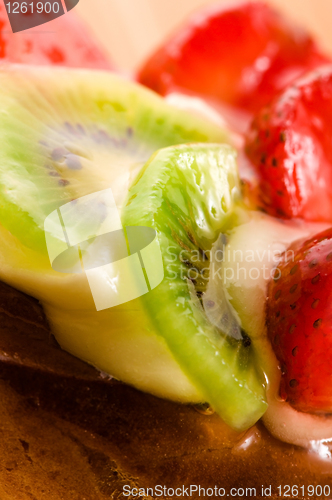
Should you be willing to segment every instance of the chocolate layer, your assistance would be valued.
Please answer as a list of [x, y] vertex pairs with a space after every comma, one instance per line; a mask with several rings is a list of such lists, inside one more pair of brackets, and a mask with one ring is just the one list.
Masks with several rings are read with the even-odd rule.
[[[271, 491], [277, 496], [277, 486], [291, 485], [328, 484], [332, 473], [332, 460], [280, 442], [271, 437], [260, 423], [245, 433], [236, 433], [226, 426], [217, 415], [202, 415], [192, 407], [165, 401], [140, 392], [106, 376], [60, 349], [51, 333], [40, 305], [33, 299], [1, 283], [0, 288], [0, 472], [0, 499], [99, 500], [114, 498], [133, 498], [122, 496], [123, 486], [128, 485], [145, 488], [160, 485], [172, 488], [199, 484], [202, 488], [226, 488], [226, 496], [232, 488], [256, 488], [256, 494], [250, 498], [262, 498], [262, 487], [272, 486]], [[190, 498], [203, 498], [196, 493]]]

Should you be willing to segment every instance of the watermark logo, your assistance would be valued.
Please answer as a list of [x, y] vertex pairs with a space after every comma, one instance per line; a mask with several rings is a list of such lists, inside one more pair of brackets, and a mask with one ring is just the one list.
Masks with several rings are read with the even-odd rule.
[[160, 284], [164, 277], [164, 270], [161, 252], [155, 230], [149, 227], [141, 226], [132, 226], [122, 227], [120, 218], [111, 189], [106, 189], [80, 198], [64, 205], [50, 214], [45, 220], [44, 227], [48, 252], [51, 264], [54, 270], [64, 273], [86, 273], [93, 298], [98, 311], [122, 304], [146, 294]]
[[79, 0], [32, 0], [24, 1], [20, 0], [16, 1], [11, 1], [3, 0], [13, 33], [24, 31], [51, 21], [56, 18], [61, 16], [75, 7], [79, 2]]

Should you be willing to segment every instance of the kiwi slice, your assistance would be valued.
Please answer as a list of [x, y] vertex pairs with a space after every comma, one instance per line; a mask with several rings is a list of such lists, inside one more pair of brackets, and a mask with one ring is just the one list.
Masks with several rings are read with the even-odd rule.
[[[0, 278], [40, 300], [57, 340], [63, 348], [114, 377], [156, 395], [184, 402], [209, 402], [229, 424], [239, 429], [247, 428], [260, 417], [266, 408], [264, 381], [248, 338], [228, 335], [223, 329], [212, 324], [204, 310], [204, 296], [209, 278], [209, 252], [223, 230], [233, 225], [232, 213], [238, 195], [237, 174], [233, 151], [226, 146], [203, 146], [203, 142], [221, 142], [228, 138], [225, 132], [208, 121], [172, 108], [152, 92], [109, 73], [62, 69], [11, 66], [0, 70], [0, 135], [1, 139], [0, 186], [0, 235], [2, 243], [0, 253]], [[136, 226], [152, 228], [163, 259], [164, 279], [148, 293], [109, 309], [96, 310], [86, 273], [63, 273], [52, 269], [45, 243], [44, 221], [55, 211], [73, 202], [78, 209], [83, 198], [97, 192], [104, 192], [111, 188], [129, 240]], [[104, 201], [96, 203], [84, 221], [93, 240], [103, 223]], [[161, 150], [142, 168], [153, 152], [160, 148], [187, 142], [199, 142], [197, 146], [182, 146]], [[103, 249], [109, 250], [106, 238]], [[150, 260], [150, 271], [156, 263]]]
[[210, 305], [202, 300], [209, 284], [209, 273], [214, 271], [210, 264], [213, 244], [224, 230], [233, 225], [232, 214], [239, 197], [238, 182], [234, 151], [227, 146], [197, 144], [167, 148], [156, 153], [145, 166], [129, 191], [127, 203], [122, 212], [123, 226], [148, 226], [155, 230], [163, 258], [165, 278], [160, 285], [142, 297], [142, 303], [158, 334], [164, 338], [171, 352], [189, 378], [199, 389], [207, 401], [229, 425], [237, 429], [244, 429], [255, 423], [266, 409], [264, 376], [257, 364], [253, 347], [248, 336], [235, 334], [233, 329], [227, 331], [212, 323], [205, 309]]
[[0, 135], [1, 139], [0, 162], [0, 189], [1, 223], [26, 246], [45, 251], [44, 220], [53, 211], [73, 199], [111, 187], [118, 207], [120, 207], [131, 181], [153, 152], [161, 147], [188, 142], [222, 141], [227, 137], [224, 131], [204, 120], [179, 111], [169, 106], [152, 92], [110, 73], [63, 69], [8, 66], [0, 70]]

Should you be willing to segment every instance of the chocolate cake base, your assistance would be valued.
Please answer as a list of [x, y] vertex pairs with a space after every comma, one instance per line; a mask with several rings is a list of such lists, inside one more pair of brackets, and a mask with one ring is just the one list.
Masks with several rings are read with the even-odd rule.
[[[332, 498], [332, 463], [329, 457], [324, 458], [296, 447], [282, 443], [271, 437], [260, 423], [245, 433], [237, 433], [225, 425], [217, 415], [202, 415], [192, 407], [165, 401], [143, 393], [101, 374], [93, 368], [61, 350], [51, 334], [41, 307], [36, 301], [4, 284], [0, 286], [0, 500], [98, 500], [136, 497], [123, 495], [133, 488], [153, 488], [157, 485], [174, 489], [181, 488], [184, 493], [174, 498], [187, 498], [186, 489], [193, 485], [191, 498], [203, 498], [203, 492], [195, 491], [195, 487], [225, 489], [225, 497], [238, 498], [280, 498], [278, 486], [293, 485], [330, 485]], [[305, 494], [291, 498], [319, 498]], [[167, 494], [156, 494], [155, 498], [167, 499]], [[209, 498], [218, 498], [218, 494], [209, 491]], [[238, 495], [230, 488], [243, 488]], [[152, 498], [146, 495], [139, 498]]]

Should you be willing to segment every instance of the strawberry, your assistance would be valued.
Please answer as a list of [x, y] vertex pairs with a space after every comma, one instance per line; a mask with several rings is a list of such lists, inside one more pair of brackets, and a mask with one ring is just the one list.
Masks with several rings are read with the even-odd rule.
[[107, 56], [84, 25], [76, 15], [74, 10], [48, 23], [44, 26], [40, 26], [17, 33], [12, 33], [8, 17], [3, 3], [0, 3], [0, 58], [10, 62], [30, 64], [48, 64], [75, 67], [106, 69], [112, 69], [112, 64]]
[[179, 90], [201, 94], [222, 105], [227, 104], [246, 111], [255, 112], [264, 104], [269, 101], [274, 94], [299, 75], [327, 61], [326, 57], [322, 55], [308, 33], [286, 20], [265, 3], [248, 1], [226, 6], [222, 4], [199, 12], [191, 18], [185, 26], [180, 28], [144, 65], [138, 75], [138, 80], [142, 83], [163, 95]]
[[258, 176], [257, 194], [257, 205], [273, 216], [288, 218], [300, 217], [310, 221], [332, 221], [332, 150], [331, 146], [332, 128], [332, 64], [317, 69], [296, 81], [276, 97], [258, 113], [253, 122], [246, 138], [245, 151]]
[[268, 335], [280, 364], [282, 373], [280, 391], [282, 398], [286, 400], [298, 411], [315, 413], [332, 412], [332, 370], [331, 366], [332, 354], [332, 228], [331, 228], [302, 243], [297, 243], [287, 250], [275, 271], [274, 278], [269, 282], [266, 312], [266, 319]]

